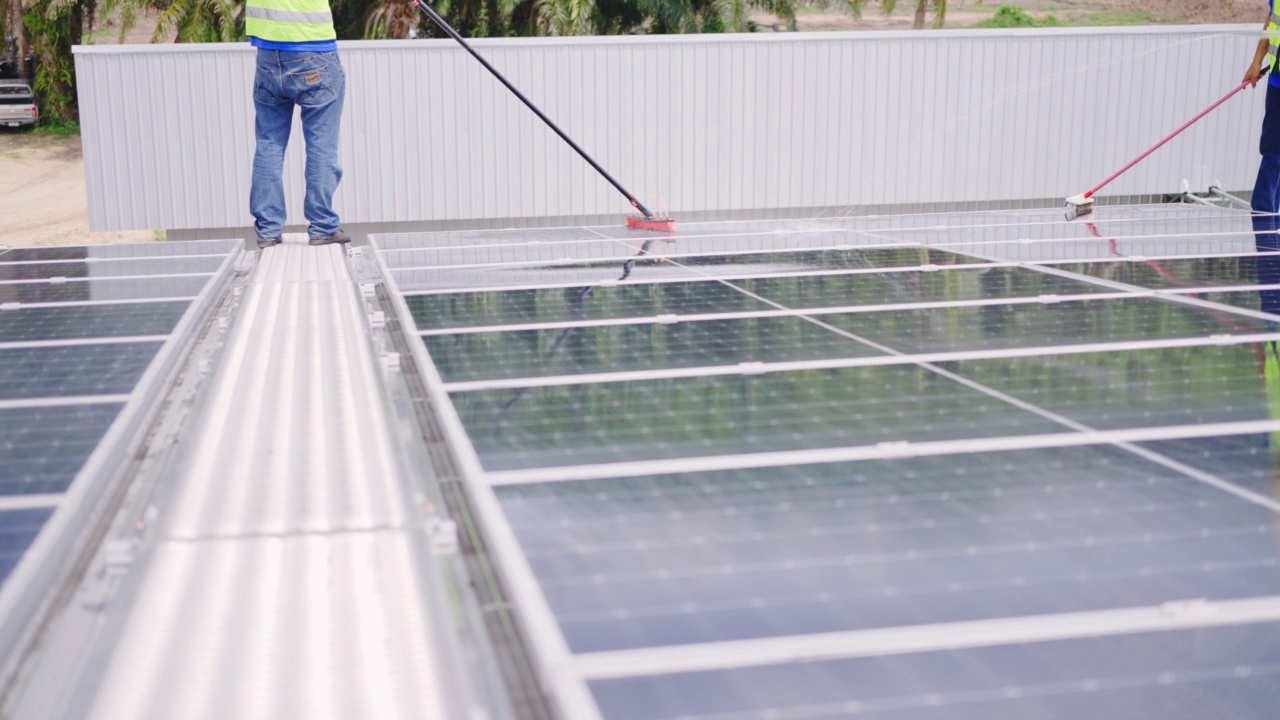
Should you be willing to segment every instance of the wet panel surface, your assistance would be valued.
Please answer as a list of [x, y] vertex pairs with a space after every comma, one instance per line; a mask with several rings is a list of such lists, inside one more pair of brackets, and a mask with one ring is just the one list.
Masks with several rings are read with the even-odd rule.
[[446, 382], [473, 380], [717, 366], [735, 366], [744, 362], [777, 362], [858, 357], [882, 354], [873, 348], [838, 335], [800, 318], [752, 318], [747, 319], [518, 331], [424, 337], [431, 356]]
[[805, 274], [929, 266], [953, 266], [985, 263], [981, 259], [944, 251], [919, 248], [878, 248], [874, 249], [814, 250], [694, 256], [669, 261], [653, 254], [636, 257], [632, 264], [623, 259], [585, 263], [573, 262], [526, 266], [466, 267], [451, 269], [392, 269], [393, 274], [402, 292], [479, 288], [513, 288], [546, 285], [586, 286], [617, 282], [658, 282]]
[[1207, 338], [1223, 335], [1244, 335], [1269, 332], [1268, 322], [1152, 298], [1128, 298], [1079, 301], [1068, 298], [1059, 302], [948, 308], [906, 309], [893, 312], [822, 316], [821, 320], [856, 336], [910, 354], [970, 350], [1039, 347], [1184, 338]]
[[226, 254], [242, 244], [237, 240], [208, 240], [153, 243], [132, 243], [128, 244], [57, 247], [14, 248], [0, 258], [0, 263], [80, 260], [115, 260], [137, 258], [173, 257]]
[[168, 334], [176, 325], [189, 305], [189, 301], [164, 301], [152, 303], [21, 309], [0, 311], [0, 342], [30, 341], [87, 338], [119, 337]]
[[1268, 343], [1160, 349], [959, 362], [949, 367], [953, 372], [983, 385], [1095, 429], [1111, 429], [1269, 420], [1272, 416], [1271, 392], [1280, 396], [1280, 375], [1270, 382], [1264, 372]]
[[420, 330], [556, 322], [573, 322], [636, 317], [654, 317], [666, 314], [684, 315], [769, 310], [770, 306], [718, 281], [623, 285], [608, 287], [597, 286], [477, 293], [458, 293], [409, 296], [405, 299]]
[[196, 257], [165, 257], [75, 262], [57, 262], [22, 264], [0, 264], [0, 282], [46, 280], [52, 278], [106, 278], [132, 276], [155, 276], [171, 274], [198, 273], [206, 274], [216, 272], [224, 262], [225, 254]]
[[212, 276], [183, 276], [177, 277], [160, 276], [146, 279], [103, 279], [58, 283], [20, 283], [0, 284], [0, 303], [16, 302], [23, 304], [41, 303], [96, 302], [157, 298], [193, 298], [201, 292]]
[[873, 445], [884, 442], [998, 437], [1063, 431], [1062, 427], [923, 369], [911, 365], [670, 380], [611, 383], [503, 391], [460, 392], [450, 395], [487, 470], [833, 447]]

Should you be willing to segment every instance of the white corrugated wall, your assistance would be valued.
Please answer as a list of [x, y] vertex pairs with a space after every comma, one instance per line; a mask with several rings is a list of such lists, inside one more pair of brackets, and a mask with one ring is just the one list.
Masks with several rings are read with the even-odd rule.
[[[659, 194], [675, 212], [999, 201], [1065, 197], [1088, 188], [1237, 84], [1255, 43], [1252, 26], [1132, 28], [477, 40], [474, 45], [645, 202]], [[349, 79], [341, 149], [345, 175], [336, 200], [345, 224], [594, 215], [626, 212], [627, 203], [451, 41], [342, 42], [340, 53]], [[246, 207], [253, 145], [252, 48], [241, 45], [81, 46], [76, 53], [91, 226], [95, 230], [242, 227], [252, 223]], [[1227, 190], [1248, 190], [1255, 172], [1264, 92], [1260, 88], [1229, 103], [1106, 190], [1109, 195], [1177, 193], [1186, 179], [1195, 191], [1220, 181]], [[301, 133], [296, 131], [285, 170], [293, 223], [301, 223]]]

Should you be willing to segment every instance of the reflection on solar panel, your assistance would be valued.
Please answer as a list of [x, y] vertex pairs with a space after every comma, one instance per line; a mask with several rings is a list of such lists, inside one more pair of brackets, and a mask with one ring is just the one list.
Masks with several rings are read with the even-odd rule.
[[417, 351], [428, 387], [450, 403], [439, 411], [461, 472], [481, 499], [481, 520], [496, 538], [495, 553], [568, 715], [616, 720], [879, 717], [906, 718], [1271, 717], [1280, 688], [1280, 506], [1274, 458], [1280, 455], [1280, 264], [1274, 235], [1254, 235], [1248, 213], [1181, 206], [1100, 208], [1088, 223], [1065, 223], [1058, 212], [1003, 212], [684, 225], [675, 239], [602, 228], [397, 235], [374, 239], [383, 266], [402, 294], [401, 316], [422, 335]]
[[0, 256], [0, 429], [0, 584], [8, 576], [63, 499], [128, 402], [171, 333], [238, 244], [224, 240], [189, 243], [10, 249]]

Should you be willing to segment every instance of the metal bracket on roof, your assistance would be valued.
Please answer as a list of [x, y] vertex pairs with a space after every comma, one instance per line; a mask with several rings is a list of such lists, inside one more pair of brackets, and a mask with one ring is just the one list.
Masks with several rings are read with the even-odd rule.
[[361, 296], [367, 299], [375, 297], [376, 291], [376, 285], [373, 283], [360, 283], [360, 290]]
[[457, 555], [459, 544], [457, 526], [454, 520], [434, 515], [428, 518], [426, 522], [426, 530], [428, 538], [430, 551], [434, 557]]
[[386, 316], [384, 311], [378, 310], [368, 314], [369, 323], [371, 328], [378, 329], [385, 327], [386, 323]]
[[1251, 209], [1251, 204], [1243, 199], [1235, 195], [1226, 192], [1222, 189], [1220, 181], [1215, 181], [1215, 184], [1209, 188], [1209, 193], [1220, 197], [1232, 204], [1233, 206], [1237, 206], [1243, 209]]
[[384, 370], [391, 372], [398, 372], [401, 368], [400, 353], [396, 352], [389, 352], [380, 354], [380, 362]]

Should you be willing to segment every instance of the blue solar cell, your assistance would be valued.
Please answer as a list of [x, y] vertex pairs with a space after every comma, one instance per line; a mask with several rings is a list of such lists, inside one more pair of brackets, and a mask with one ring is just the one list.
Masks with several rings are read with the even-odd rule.
[[456, 392], [450, 395], [485, 467], [491, 470], [774, 451], [873, 445], [883, 442], [949, 440], [1062, 432], [1067, 428], [914, 365], [902, 365], [748, 375], [575, 385], [545, 388]]
[[1187, 598], [1220, 599], [1280, 595], [1280, 530], [1272, 512], [1129, 452], [1105, 446], [687, 474], [498, 488], [499, 498], [573, 650], [582, 652], [1152, 605]]
[[930, 652], [597, 681], [590, 685], [605, 720], [754, 720], [762, 718], [905, 720], [1080, 720], [1091, 718], [1114, 720], [1271, 720], [1280, 701], [1280, 623], [1260, 624], [973, 648], [958, 651]]
[[130, 393], [162, 345], [162, 342], [147, 342], [25, 348], [0, 348], [0, 399], [22, 398], [27, 399], [69, 396]]
[[0, 342], [29, 341], [155, 335], [169, 334], [190, 305], [189, 301], [165, 301], [137, 304], [42, 307], [0, 311]]
[[52, 513], [52, 509], [29, 509], [0, 511], [0, 585], [1, 587]]
[[0, 437], [0, 495], [55, 493], [64, 491], [79, 471], [123, 406], [120, 402], [59, 407], [10, 408], [0, 409], [0, 424], [5, 430]]

